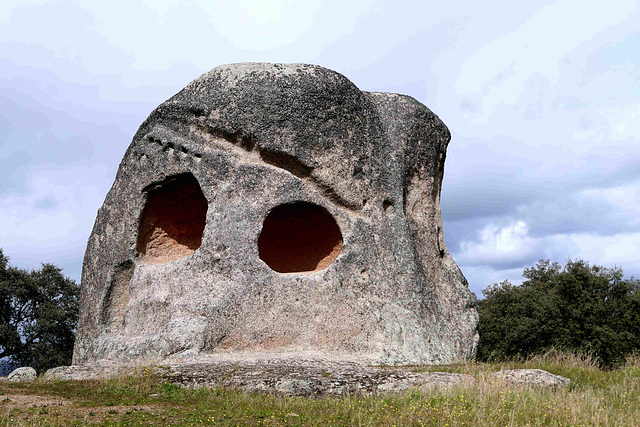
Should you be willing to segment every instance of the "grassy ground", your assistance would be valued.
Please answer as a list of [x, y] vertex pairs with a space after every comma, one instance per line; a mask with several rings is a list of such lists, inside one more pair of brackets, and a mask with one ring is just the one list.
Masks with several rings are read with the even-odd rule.
[[[640, 426], [640, 358], [631, 358], [625, 367], [610, 371], [599, 370], [590, 358], [550, 354], [523, 362], [454, 365], [416, 368], [420, 370], [458, 372], [471, 374], [480, 381], [453, 389], [423, 393], [415, 391], [393, 396], [353, 396], [336, 399], [285, 398], [218, 389], [191, 390], [160, 382], [152, 374], [107, 381], [95, 381], [18, 384], [0, 382], [0, 426], [158, 425], [204, 425], [239, 426], [254, 425], [277, 426], [515, 426], [539, 425], [568, 426]], [[567, 389], [549, 389], [526, 387], [506, 387], [486, 378], [489, 372], [508, 368], [538, 368], [570, 378], [573, 384]]]

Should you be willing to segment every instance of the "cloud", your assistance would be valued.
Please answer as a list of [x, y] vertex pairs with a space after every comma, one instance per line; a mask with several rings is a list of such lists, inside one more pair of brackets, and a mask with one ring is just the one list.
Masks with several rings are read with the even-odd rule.
[[608, 211], [604, 219], [614, 224], [630, 229], [640, 229], [640, 178], [623, 185], [607, 188], [600, 188], [586, 189], [581, 192], [581, 197], [595, 204], [606, 206]]
[[12, 194], [0, 197], [0, 205], [4, 207], [0, 212], [0, 246], [6, 255], [10, 256], [14, 265], [24, 268], [35, 268], [42, 262], [52, 262], [67, 267], [65, 273], [76, 280], [80, 278], [80, 264], [88, 236], [95, 218], [95, 213], [102, 202], [106, 189], [100, 186], [113, 178], [106, 176], [107, 168], [95, 166], [72, 166], [63, 171], [49, 170], [40, 170], [30, 176], [27, 186], [29, 190], [27, 194]]
[[[584, 43], [611, 27], [626, 21], [637, 11], [637, 1], [621, 1], [614, 4], [606, 4], [597, 1], [561, 0], [542, 9], [533, 15], [515, 31], [501, 36], [482, 47], [468, 59], [463, 64], [455, 86], [457, 93], [476, 93], [482, 96], [482, 114], [476, 119], [485, 121], [500, 105], [514, 105], [531, 76], [538, 74], [554, 83], [558, 79], [561, 59]], [[567, 22], [571, 22], [571, 30], [567, 31]], [[580, 19], [575, 19], [577, 11]]]
[[633, 275], [637, 278], [640, 278], [640, 232], [634, 233], [623, 233], [607, 236], [601, 236], [585, 233], [571, 235], [566, 237], [574, 244], [577, 249], [577, 253], [572, 256], [588, 260], [594, 260], [594, 263], [602, 264], [606, 266], [622, 266], [625, 270], [626, 275]]
[[[322, 3], [318, 0], [310, 0], [303, 2], [297, 2], [289, 0], [277, 0], [266, 2], [259, 0], [238, 0], [222, 3], [222, 7], [214, 7], [215, 3], [203, 1], [199, 2], [200, 6], [209, 14], [210, 22], [217, 29], [219, 33], [225, 35], [232, 44], [242, 49], [271, 49], [292, 44], [310, 30], [314, 22], [316, 14]], [[336, 27], [336, 32], [342, 31], [341, 27]]]
[[490, 225], [485, 226], [480, 232], [477, 240], [464, 240], [460, 245], [461, 251], [455, 256], [461, 264], [470, 265], [480, 265], [487, 264], [504, 269], [512, 268], [540, 258], [544, 254], [539, 239], [532, 238], [528, 233], [528, 225], [523, 221], [515, 221], [504, 226]]
[[27, 189], [25, 179], [31, 159], [28, 153], [23, 150], [17, 150], [4, 155], [0, 160], [0, 196], [1, 196], [10, 192], [17, 193], [25, 193]]
[[[28, 157], [28, 161], [40, 163], [49, 162], [61, 165], [91, 159], [93, 151], [92, 143], [85, 136], [73, 134], [84, 127], [76, 118], [64, 112], [45, 107], [35, 99], [20, 93], [0, 89], [0, 107], [5, 113], [5, 118], [13, 123], [11, 128], [0, 129], [0, 136], [3, 140], [5, 150], [15, 153], [25, 153], [28, 149], [28, 155], [22, 155], [23, 160]], [[62, 133], [55, 128], [65, 128]]]
[[[453, 164], [450, 155], [445, 168], [445, 177], [442, 190], [441, 203], [444, 221], [456, 221], [473, 218], [477, 219], [514, 214], [520, 206], [532, 203], [546, 193], [545, 185], [527, 176], [526, 161], [520, 160], [509, 163], [507, 158], [496, 153], [496, 157], [492, 157], [491, 151], [484, 145], [479, 144], [467, 148], [464, 152], [464, 157], [483, 159], [483, 164]], [[494, 165], [495, 159], [499, 161], [501, 165]]]
[[601, 112], [609, 121], [611, 128], [610, 134], [608, 135], [609, 139], [615, 141], [626, 140], [637, 137], [640, 133], [640, 102], [620, 107], [611, 107]]
[[[444, 193], [442, 206], [447, 245], [454, 258], [460, 265], [475, 292], [479, 293], [483, 287], [496, 281], [518, 278], [513, 272], [532, 266], [539, 258], [562, 262], [569, 258], [582, 258], [591, 262], [608, 266], [621, 265], [631, 274], [639, 275], [640, 262], [634, 257], [639, 246], [637, 238], [640, 231], [640, 183], [637, 166], [632, 163], [630, 167], [607, 178], [586, 176], [584, 180], [567, 184], [557, 183], [552, 180], [541, 183], [535, 192], [518, 182], [511, 182], [513, 191], [518, 188], [527, 196], [520, 199], [508, 195], [504, 197], [505, 209], [492, 208], [483, 197], [492, 198], [496, 191], [488, 185], [478, 186], [470, 182], [465, 191], [466, 196], [459, 196], [459, 206], [463, 206], [466, 200], [468, 212], [448, 214], [446, 210], [452, 207]], [[483, 215], [473, 211], [484, 205], [477, 203], [483, 203], [488, 212]], [[507, 205], [509, 200], [514, 200], [514, 205], [509, 209]], [[474, 199], [475, 189], [480, 192]]]
[[522, 276], [523, 268], [519, 267], [508, 269], [496, 269], [489, 265], [460, 265], [469, 283], [470, 289], [475, 293], [478, 298], [482, 298], [482, 292], [487, 286], [507, 280], [513, 284], [517, 285], [522, 283], [524, 279]]
[[624, 268], [626, 276], [640, 277], [640, 232], [623, 232], [605, 236], [586, 232], [564, 233], [535, 237], [529, 231], [529, 226], [523, 221], [514, 221], [503, 226], [489, 225], [481, 230], [478, 236], [463, 241], [459, 251], [453, 253], [454, 260], [456, 259], [470, 284], [470, 289], [479, 295], [482, 289], [490, 284], [504, 280], [509, 280], [513, 283], [522, 283], [521, 275], [525, 268], [533, 266], [539, 259], [549, 259], [553, 261], [563, 263], [570, 259], [583, 259], [595, 264], [607, 267], [620, 266]]

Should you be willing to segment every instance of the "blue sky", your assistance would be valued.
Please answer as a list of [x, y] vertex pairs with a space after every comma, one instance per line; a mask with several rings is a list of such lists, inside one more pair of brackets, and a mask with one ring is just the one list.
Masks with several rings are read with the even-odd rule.
[[476, 294], [489, 284], [505, 279], [520, 282], [522, 270], [543, 258], [561, 262], [580, 257], [599, 265], [624, 267], [627, 276], [640, 274], [640, 0], [610, 2], [577, 0], [518, 2], [494, 1], [452, 1], [448, 2], [279, 0], [175, 1], [137, 0], [101, 2], [87, 1], [4, 0], [0, 8], [0, 246], [16, 266], [36, 269], [41, 262], [55, 262], [71, 277], [79, 281], [84, 249], [98, 209], [114, 179], [117, 166], [137, 128], [153, 108], [201, 74], [220, 64], [248, 61], [316, 63], [344, 74], [362, 90], [398, 92], [413, 96], [438, 114], [453, 132], [445, 168], [442, 205], [446, 243]]

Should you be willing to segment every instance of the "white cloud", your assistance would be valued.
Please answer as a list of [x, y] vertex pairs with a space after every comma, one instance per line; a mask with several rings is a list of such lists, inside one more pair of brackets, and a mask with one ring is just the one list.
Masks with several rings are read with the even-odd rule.
[[313, 24], [317, 11], [321, 5], [320, 0], [307, 0], [303, 2], [288, 0], [237, 0], [229, 2], [223, 2], [219, 8], [215, 2], [203, 1], [198, 2], [201, 8], [208, 13], [211, 24], [234, 45], [242, 49], [273, 49], [294, 42], [305, 35]]
[[[536, 237], [531, 236], [527, 225], [522, 219], [502, 226], [491, 224], [484, 227], [476, 240], [467, 240], [463, 241], [458, 252], [453, 255], [470, 284], [470, 289], [480, 296], [481, 290], [490, 284], [504, 280], [508, 280], [515, 284], [521, 283], [523, 270], [534, 265], [540, 259], [550, 259], [554, 262], [564, 263], [569, 259], [583, 259], [591, 263], [607, 267], [620, 266], [625, 270], [626, 276], [640, 277], [640, 232], [624, 232], [607, 235], [600, 235], [594, 232], [559, 233]], [[629, 209], [637, 210], [638, 188], [617, 187], [611, 190], [591, 190], [580, 193], [585, 197], [603, 198], [622, 208], [628, 207], [625, 201], [625, 191], [631, 190], [629, 194]]]
[[[236, 0], [232, 2], [238, 4], [241, 8], [248, 16], [251, 23], [252, 23], [257, 27], [264, 27], [268, 25], [273, 24], [280, 20], [285, 16], [285, 11], [282, 9], [294, 7], [295, 5], [293, 0], [271, 0], [267, 1], [263, 0]], [[313, 2], [304, 2], [308, 5], [312, 16], [314, 11], [319, 5], [319, 1]], [[206, 3], [207, 2], [201, 2], [201, 4]]]
[[623, 267], [627, 274], [633, 274], [637, 277], [640, 277], [640, 232], [638, 233], [621, 233], [609, 236], [601, 236], [584, 233], [564, 237], [569, 240], [575, 245], [578, 252], [571, 257], [581, 258], [596, 264], [607, 266], [617, 265]]
[[606, 188], [586, 189], [581, 191], [580, 197], [593, 203], [597, 203], [601, 205], [607, 205], [609, 216], [605, 219], [615, 223], [626, 223], [630, 225], [640, 225], [640, 180], [628, 184]]
[[461, 243], [461, 253], [455, 256], [462, 264], [478, 265], [479, 264], [510, 264], [519, 262], [523, 260], [527, 260], [536, 255], [538, 248], [538, 241], [528, 236], [528, 229], [527, 224], [523, 221], [516, 221], [502, 227], [494, 225], [487, 225], [480, 231], [479, 240], [466, 240]]
[[619, 107], [614, 107], [601, 112], [610, 122], [611, 131], [608, 136], [609, 139], [618, 141], [620, 140], [637, 139], [640, 134], [640, 102]]
[[81, 258], [97, 211], [104, 198], [105, 190], [100, 184], [107, 179], [105, 175], [106, 168], [96, 167], [76, 166], [59, 170], [38, 168], [30, 175], [27, 195], [10, 195], [0, 199], [0, 204], [3, 208], [0, 212], [0, 247], [11, 260], [11, 264], [23, 268], [37, 268], [41, 262], [52, 262], [59, 265], [74, 260], [74, 266], [66, 273], [79, 280]]
[[[96, 167], [72, 167], [63, 171], [55, 170], [41, 170], [33, 172], [28, 184], [28, 192], [25, 196], [11, 194], [2, 199], [2, 205], [7, 207], [0, 212], [0, 240], [8, 243], [27, 240], [41, 244], [67, 237], [74, 233], [86, 233], [87, 229], [81, 229], [92, 223], [98, 206], [102, 203], [103, 195], [98, 195], [92, 182], [100, 179], [104, 173], [104, 168]], [[89, 215], [80, 215], [84, 211]]]
[[563, 0], [546, 7], [534, 15], [515, 31], [501, 36], [482, 47], [463, 63], [455, 88], [459, 94], [482, 94], [483, 120], [497, 109], [499, 105], [513, 105], [523, 90], [526, 81], [535, 73], [540, 73], [553, 84], [558, 78], [560, 60], [567, 54], [608, 28], [629, 19], [637, 9], [638, 4], [634, 0], [604, 3], [599, 1]]
[[501, 282], [507, 280], [515, 285], [521, 284], [524, 280], [522, 276], [523, 268], [505, 269], [495, 269], [487, 265], [460, 265], [461, 268], [466, 278], [469, 282], [469, 289], [474, 292], [478, 298], [482, 298], [482, 290], [492, 284]]
[[0, 223], [2, 223], [0, 230], [0, 235], [2, 235], [2, 239], [11, 242], [27, 241], [31, 244], [39, 245], [65, 238], [72, 232], [76, 225], [77, 221], [74, 215], [70, 212], [57, 212], [49, 214], [45, 213], [37, 214], [29, 214], [27, 218], [22, 217], [20, 214], [26, 212], [22, 209], [18, 209], [8, 214], [0, 211]]

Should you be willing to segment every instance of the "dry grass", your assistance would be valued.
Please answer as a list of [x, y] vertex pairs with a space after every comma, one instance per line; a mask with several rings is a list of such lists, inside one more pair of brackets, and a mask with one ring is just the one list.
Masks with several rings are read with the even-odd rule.
[[[421, 370], [462, 372], [470, 374], [480, 381], [451, 389], [424, 393], [415, 391], [393, 396], [353, 396], [337, 399], [286, 398], [227, 390], [191, 390], [160, 382], [151, 374], [108, 381], [43, 383], [20, 385], [0, 382], [0, 426], [133, 425], [197, 425], [340, 426], [523, 426], [546, 425], [579, 426], [640, 426], [640, 355], [630, 357], [625, 367], [609, 371], [599, 370], [595, 361], [587, 356], [552, 353], [522, 361], [485, 364], [478, 363], [416, 368]], [[569, 377], [573, 385], [567, 389], [549, 389], [530, 387], [507, 387], [490, 379], [489, 372], [509, 368], [538, 368]]]

